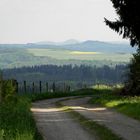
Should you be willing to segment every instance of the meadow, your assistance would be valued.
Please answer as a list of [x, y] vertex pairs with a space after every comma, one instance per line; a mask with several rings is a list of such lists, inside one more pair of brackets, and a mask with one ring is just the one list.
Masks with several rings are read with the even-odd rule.
[[23, 46], [25, 45], [19, 46], [8, 46], [6, 47], [5, 45], [3, 46], [0, 45], [0, 69], [8, 68], [21, 67], [25, 66], [44, 65], [50, 64], [57, 65], [66, 65], [70, 64], [75, 65], [80, 65], [82, 64], [90, 66], [95, 66], [100, 67], [104, 65], [114, 66], [120, 64], [127, 64], [129, 61], [132, 55], [128, 53], [105, 53], [93, 51], [89, 52], [85, 51], [80, 51], [57, 48], [48, 49], [46, 48], [38, 48], [40, 47], [34, 48], [27, 48]]
[[98, 61], [107, 60], [111, 60], [117, 62], [129, 62], [131, 57], [133, 56], [131, 54], [117, 53], [110, 53], [94, 52], [78, 51], [66, 50], [65, 48], [64, 50], [58, 49], [48, 49], [30, 48], [32, 49], [27, 49], [28, 52], [35, 56], [45, 57], [46, 56], [51, 57], [55, 59], [66, 60], [72, 59], [81, 60], [100, 60]]

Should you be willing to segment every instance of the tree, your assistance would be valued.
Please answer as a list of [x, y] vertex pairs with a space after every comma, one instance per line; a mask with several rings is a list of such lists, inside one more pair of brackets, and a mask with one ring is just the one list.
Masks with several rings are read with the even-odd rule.
[[1, 103], [3, 99], [2, 100], [3, 88], [3, 81], [2, 72], [0, 70], [0, 103]]
[[131, 94], [140, 95], [140, 7], [139, 0], [111, 0], [111, 1], [113, 4], [113, 6], [116, 10], [117, 16], [118, 14], [118, 19], [117, 19], [114, 21], [110, 21], [105, 18], [105, 22], [110, 28], [114, 30], [125, 38], [130, 40], [130, 44], [133, 46], [138, 46], [137, 54], [132, 55], [134, 56], [129, 67], [130, 69], [129, 74], [129, 78], [125, 87], [126, 87], [128, 93]]
[[128, 74], [129, 74], [128, 76], [129, 78], [126, 84], [126, 88], [128, 91], [129, 92], [134, 95], [140, 95], [140, 51], [138, 50], [137, 54], [132, 55], [134, 56], [134, 57], [131, 62], [129, 66], [130, 69]]
[[140, 45], [140, 13], [140, 8], [139, 0], [111, 0], [111, 1], [113, 4], [113, 6], [116, 10], [117, 16], [118, 14], [118, 19], [115, 20], [117, 21], [110, 21], [105, 18], [105, 21], [108, 26], [112, 29], [119, 33], [121, 35], [123, 35], [123, 38], [130, 39], [131, 46], [138, 45], [140, 49]]

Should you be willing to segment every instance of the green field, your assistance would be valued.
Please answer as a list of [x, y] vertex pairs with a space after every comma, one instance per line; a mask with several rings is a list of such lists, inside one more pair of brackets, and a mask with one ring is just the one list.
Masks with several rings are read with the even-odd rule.
[[104, 65], [114, 66], [118, 64], [124, 64], [128, 63], [130, 59], [133, 56], [130, 54], [110, 53], [94, 52], [77, 51], [73, 51], [65, 49], [45, 49], [37, 47], [38, 48], [29, 48], [31, 49], [24, 47], [16, 47], [12, 46], [11, 48], [9, 47], [0, 47], [0, 69], [7, 68], [20, 67], [25, 66], [44, 65], [50, 64], [55, 65], [70, 65], [68, 64], [77, 65], [82, 65], [80, 64], [91, 66], [97, 65], [95, 66], [100, 67]]
[[131, 57], [133, 56], [130, 54], [113, 53], [109, 53], [95, 52], [84, 52], [67, 50], [55, 49], [46, 49], [30, 48], [32, 49], [27, 49], [29, 53], [30, 53], [35, 56], [45, 56], [43, 57], [48, 56], [56, 59], [65, 60], [73, 59], [80, 60], [100, 60], [98, 61], [107, 60], [111, 60], [117, 62], [115, 61], [120, 62], [129, 62]]

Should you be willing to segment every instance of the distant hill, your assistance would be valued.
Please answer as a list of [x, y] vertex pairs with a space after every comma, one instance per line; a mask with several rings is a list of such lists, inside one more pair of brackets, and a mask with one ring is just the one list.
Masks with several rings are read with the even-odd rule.
[[80, 42], [74, 39], [69, 39], [71, 40], [67, 40], [63, 42], [57, 42], [45, 41], [39, 42], [34, 44], [43, 45], [54, 45], [58, 46], [69, 45], [78, 44]]
[[0, 47], [9, 48], [9, 47], [12, 48], [38, 48], [55, 49], [62, 49], [74, 51], [80, 51], [95, 52], [112, 53], [121, 53], [132, 54], [136, 52], [136, 48], [131, 47], [129, 44], [121, 42], [105, 42], [89, 40], [82, 42], [77, 41], [77, 40], [76, 40], [73, 39], [62, 42], [40, 42], [36, 43], [20, 44], [0, 44]]
[[37, 48], [39, 47], [40, 48], [58, 49], [64, 49], [68, 50], [79, 51], [98, 52], [115, 53], [129, 53], [131, 54], [135, 52], [136, 50], [136, 48], [132, 48], [129, 44], [123, 43], [114, 43], [106, 42], [96, 41], [88, 40], [83, 42], [79, 42], [75, 40], [67, 40], [69, 41], [61, 42], [62, 43], [51, 42], [37, 43], [28, 45], [27, 47], [34, 48], [34, 47]]

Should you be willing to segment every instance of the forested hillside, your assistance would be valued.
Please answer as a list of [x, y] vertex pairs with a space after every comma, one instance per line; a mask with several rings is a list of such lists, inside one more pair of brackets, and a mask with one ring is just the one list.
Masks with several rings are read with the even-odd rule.
[[92, 67], [83, 65], [79, 66], [75, 65], [76, 66], [68, 65], [59, 66], [55, 65], [40, 65], [42, 66], [26, 67], [9, 69], [5, 69], [3, 70], [3, 74], [5, 79], [16, 79], [20, 82], [24, 81], [25, 80], [30, 82], [47, 81], [51, 81], [55, 82], [66, 81], [85, 82], [90, 83], [108, 83], [121, 83], [123, 82], [125, 73], [127, 68], [126, 65], [117, 65], [113, 68], [106, 65], [105, 65], [102, 67], [95, 67], [97, 66]]

